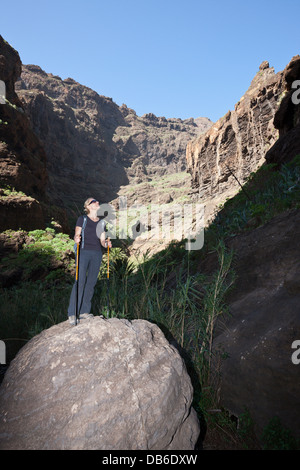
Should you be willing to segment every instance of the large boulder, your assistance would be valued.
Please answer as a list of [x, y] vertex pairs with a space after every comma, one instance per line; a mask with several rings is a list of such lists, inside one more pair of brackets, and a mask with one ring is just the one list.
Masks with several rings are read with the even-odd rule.
[[32, 339], [19, 353], [10, 365], [0, 389], [0, 449], [44, 449], [157, 450], [186, 450], [194, 448], [200, 431], [196, 413], [191, 406], [193, 389], [183, 361], [177, 350], [168, 342], [160, 329], [155, 325], [143, 320], [132, 321], [95, 317], [81, 321], [76, 327], [64, 322], [47, 329]]

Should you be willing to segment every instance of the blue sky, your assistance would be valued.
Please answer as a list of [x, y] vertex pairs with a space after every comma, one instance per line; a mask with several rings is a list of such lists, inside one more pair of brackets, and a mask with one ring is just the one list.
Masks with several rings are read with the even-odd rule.
[[248, 1], [236, 0], [216, 1], [188, 0], [84, 0], [54, 0], [50, 1], [16, 0], [0, 6], [0, 33], [19, 53], [23, 64], [36, 64], [46, 71], [64, 78], [70, 77], [104, 95], [110, 97], [119, 105], [124, 103], [141, 115], [151, 112], [159, 116], [185, 118], [204, 116], [216, 121], [234, 106], [247, 89], [263, 60], [268, 60], [276, 72], [283, 70], [293, 56], [300, 53], [300, 0], [256, 0]]

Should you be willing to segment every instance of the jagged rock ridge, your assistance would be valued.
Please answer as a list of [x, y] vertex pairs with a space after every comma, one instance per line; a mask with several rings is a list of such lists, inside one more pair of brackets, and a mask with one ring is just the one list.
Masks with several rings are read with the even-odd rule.
[[269, 163], [278, 163], [287, 162], [293, 159], [298, 154], [300, 154], [300, 123], [299, 88], [300, 66], [300, 55], [293, 57], [293, 58], [285, 69], [284, 72], [285, 90], [283, 98], [279, 108], [274, 117], [274, 127], [279, 130], [279, 138], [273, 146], [266, 154], [266, 161]]
[[260, 66], [258, 71], [245, 94], [235, 106], [234, 110], [230, 111], [220, 119], [203, 135], [188, 143], [186, 154], [188, 170], [191, 174], [193, 188], [203, 201], [221, 196], [225, 200], [226, 196], [232, 196], [239, 188], [237, 179], [242, 185], [250, 174], [258, 169], [265, 161], [266, 151], [274, 144], [278, 137], [278, 131], [274, 128], [273, 120], [284, 91], [283, 72], [274, 73], [274, 67], [269, 68], [269, 63], [265, 61]]

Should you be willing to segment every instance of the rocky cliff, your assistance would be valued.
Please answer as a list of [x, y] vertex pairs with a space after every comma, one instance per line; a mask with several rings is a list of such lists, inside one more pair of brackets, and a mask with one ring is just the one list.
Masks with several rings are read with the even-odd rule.
[[[18, 53], [0, 36], [0, 80], [5, 83], [5, 98], [1, 100], [0, 109], [0, 186], [0, 230], [12, 229], [16, 230], [21, 227], [28, 230], [44, 227], [47, 219], [51, 218], [49, 203], [47, 201], [45, 188], [48, 182], [48, 175], [46, 165], [46, 155], [44, 147], [35, 133], [21, 103], [15, 91], [15, 83], [21, 73], [21, 61]], [[67, 221], [64, 213], [58, 210], [60, 220], [64, 229], [67, 229]]]
[[192, 177], [192, 184], [196, 194], [200, 196], [202, 201], [209, 199], [217, 199], [220, 194], [224, 200], [226, 196], [231, 196], [239, 187], [238, 183], [243, 184], [250, 174], [265, 162], [266, 151], [274, 144], [278, 137], [278, 131], [274, 128], [273, 120], [285, 88], [283, 77], [285, 72], [275, 73], [273, 68], [269, 66], [268, 62], [263, 62], [251, 83], [250, 87], [235, 106], [234, 110], [230, 111], [220, 119], [203, 135], [188, 143], [186, 154], [188, 169]]
[[278, 163], [287, 162], [293, 159], [296, 155], [300, 153], [300, 111], [299, 88], [300, 84], [299, 80], [300, 76], [300, 55], [294, 57], [285, 69], [283, 78], [285, 91], [280, 107], [276, 113], [274, 119], [274, 127], [279, 130], [279, 139], [267, 153], [266, 156], [266, 161], [269, 163]]
[[168, 119], [150, 114], [140, 117], [125, 105], [120, 107], [109, 98], [99, 95], [94, 91], [70, 79], [63, 80], [59, 77], [45, 72], [37, 66], [31, 65], [23, 66], [21, 78], [16, 85], [17, 92], [30, 118], [34, 130], [44, 145], [47, 156], [47, 169], [49, 177], [47, 192], [52, 200], [64, 206], [74, 207], [74, 203], [81, 207], [84, 200], [92, 193], [103, 202], [108, 202], [117, 197], [121, 186], [149, 180], [154, 176], [178, 172], [186, 168], [185, 155], [186, 144], [189, 140], [205, 131], [212, 124], [208, 118], [182, 120], [178, 119]]
[[31, 129], [29, 121], [25, 114], [21, 103], [14, 89], [14, 84], [21, 72], [21, 62], [18, 53], [14, 50], [1, 37], [0, 42], [0, 75], [6, 86], [6, 102], [0, 105], [1, 115], [1, 124], [0, 128], [1, 144], [1, 182], [9, 184], [12, 183], [16, 189], [24, 191], [27, 195], [39, 196], [43, 196], [47, 182], [46, 163], [46, 157], [44, 149]]
[[[274, 416], [297, 437], [299, 436], [299, 401], [298, 368], [292, 360], [293, 342], [298, 339], [300, 282], [299, 269], [299, 232], [300, 228], [299, 205], [299, 180], [296, 176], [285, 191], [287, 195], [294, 191], [294, 201], [293, 210], [284, 210], [264, 224], [255, 217], [247, 221], [247, 230], [237, 235], [231, 234], [226, 241], [226, 246], [234, 251], [234, 268], [236, 275], [235, 287], [227, 298], [230, 316], [219, 321], [214, 335], [215, 363], [219, 381], [215, 387], [218, 391], [221, 404], [235, 416], [240, 416], [247, 409], [254, 420], [257, 436], [261, 436], [264, 428]], [[283, 71], [276, 74], [264, 62], [244, 96], [231, 112], [221, 119], [204, 135], [189, 144], [187, 148], [187, 158], [195, 193], [211, 206], [220, 195], [224, 198], [239, 188], [236, 178], [242, 184], [250, 173], [265, 163], [275, 163], [277, 168], [300, 155], [300, 126], [299, 87], [296, 82], [300, 77], [300, 56], [295, 56]], [[198, 270], [205, 273], [205, 263], [209, 264], [209, 253], [203, 264], [199, 264]], [[284, 201], [285, 196], [282, 192], [276, 201]], [[252, 192], [251, 201], [255, 205], [255, 197]], [[232, 215], [236, 211], [233, 204]]]

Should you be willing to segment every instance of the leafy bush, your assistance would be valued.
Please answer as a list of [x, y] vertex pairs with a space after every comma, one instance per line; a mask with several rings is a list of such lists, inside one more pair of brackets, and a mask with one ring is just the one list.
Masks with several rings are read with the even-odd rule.
[[274, 416], [276, 417], [271, 418], [268, 424], [264, 429], [262, 434], [263, 450], [299, 450], [300, 444], [292, 435], [291, 431], [289, 429], [282, 425], [281, 421], [278, 416]]

